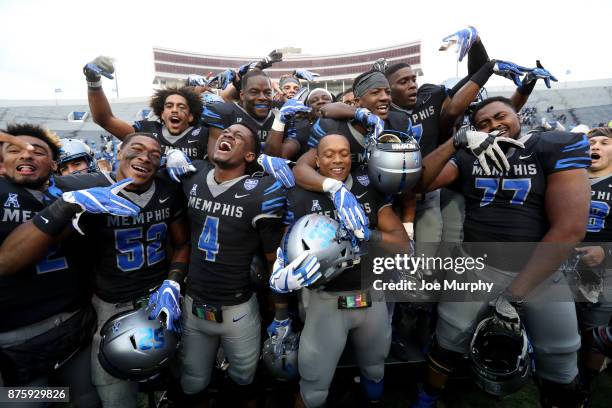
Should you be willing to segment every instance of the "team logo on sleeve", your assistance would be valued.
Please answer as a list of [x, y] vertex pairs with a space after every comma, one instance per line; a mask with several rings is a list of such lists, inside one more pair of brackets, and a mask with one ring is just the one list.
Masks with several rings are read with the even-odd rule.
[[319, 200], [312, 200], [312, 204], [311, 211], [314, 212], [322, 211], [322, 209], [319, 203]]
[[246, 179], [244, 183], [244, 188], [248, 191], [253, 189], [258, 185], [259, 181], [260, 180], [256, 179], [248, 178], [250, 179]]
[[16, 208], [20, 208], [20, 205], [18, 199], [18, 194], [16, 193], [9, 193], [8, 196], [7, 200], [5, 201], [4, 206], [6, 208], [11, 207]]
[[370, 184], [370, 180], [368, 176], [369, 175], [358, 175], [357, 178], [358, 182], [365, 187], [366, 187]]
[[190, 195], [195, 196], [197, 193], [197, 186], [199, 185], [195, 184], [194, 184], [191, 189], [190, 194]]

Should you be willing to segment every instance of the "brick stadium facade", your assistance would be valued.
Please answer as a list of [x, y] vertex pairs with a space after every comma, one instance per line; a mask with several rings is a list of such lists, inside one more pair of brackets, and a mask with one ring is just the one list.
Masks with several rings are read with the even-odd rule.
[[[339, 92], [351, 86], [353, 79], [359, 74], [368, 70], [374, 61], [380, 58], [386, 58], [390, 63], [403, 62], [410, 63], [417, 72], [422, 75], [421, 58], [421, 42], [408, 43], [372, 50], [333, 55], [307, 55], [299, 54], [300, 49], [283, 49], [284, 57], [283, 61], [266, 70], [271, 77], [278, 80], [281, 75], [290, 73], [299, 68], [307, 69], [321, 75], [313, 85], [324, 87], [333, 92]], [[229, 68], [236, 68], [246, 63], [260, 59], [262, 57], [241, 57], [200, 54], [162, 48], [153, 48], [155, 75], [155, 84], [162, 85], [171, 85], [177, 83], [189, 74], [196, 74], [205, 75], [209, 72], [217, 73]]]

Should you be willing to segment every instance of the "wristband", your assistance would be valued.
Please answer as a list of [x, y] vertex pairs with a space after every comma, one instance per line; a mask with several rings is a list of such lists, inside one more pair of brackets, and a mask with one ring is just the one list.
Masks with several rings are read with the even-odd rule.
[[47, 234], [52, 236], [56, 236], [63, 232], [66, 226], [69, 225], [72, 219], [78, 212], [82, 211], [81, 207], [77, 204], [68, 203], [61, 198], [36, 215], [32, 221], [37, 228]]
[[94, 82], [88, 81], [87, 80], [87, 84], [88, 88], [93, 89], [98, 89], [102, 88], [102, 83], [101, 79], [98, 80]]
[[492, 60], [483, 65], [470, 79], [473, 82], [477, 84], [481, 89], [485, 85], [488, 80], [493, 73], [493, 67], [496, 61]]
[[340, 181], [335, 179], [329, 178], [327, 178], [323, 181], [322, 186], [323, 192], [334, 193], [339, 190], [342, 186], [344, 184]]
[[280, 118], [282, 114], [278, 113], [275, 117], [274, 121], [272, 125], [272, 130], [280, 132], [284, 132], [285, 127], [285, 123], [282, 122]]

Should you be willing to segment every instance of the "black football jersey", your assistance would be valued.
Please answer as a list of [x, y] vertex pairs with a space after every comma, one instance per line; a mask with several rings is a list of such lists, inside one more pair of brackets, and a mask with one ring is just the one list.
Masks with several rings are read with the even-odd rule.
[[584, 242], [612, 242], [612, 219], [610, 212], [612, 205], [612, 174], [607, 176], [591, 179], [591, 199], [588, 224], [586, 236]]
[[[354, 121], [338, 120], [326, 118], [320, 118], [313, 124], [308, 144], [309, 148], [315, 148], [323, 136], [331, 134], [339, 134], [344, 136], [349, 140], [353, 166], [357, 167], [365, 162], [365, 136], [358, 131], [353, 125]], [[404, 114], [395, 112], [390, 112], [385, 122], [385, 129], [404, 132], [408, 132], [410, 128], [410, 122], [408, 116]]]
[[417, 99], [415, 107], [411, 110], [404, 109], [392, 103], [391, 106], [391, 111], [399, 112], [408, 115], [412, 122], [412, 133], [416, 140], [419, 141], [422, 157], [424, 157], [431, 152], [440, 144], [446, 140], [450, 135], [440, 135], [439, 127], [440, 121], [440, 115], [443, 103], [448, 94], [448, 90], [444, 86], [429, 84], [424, 84], [417, 90]]
[[[464, 242], [539, 242], [550, 227], [545, 211], [545, 195], [547, 184], [547, 176], [556, 172], [575, 169], [585, 169], [590, 166], [589, 145], [585, 135], [566, 132], [551, 131], [542, 133], [531, 133], [520, 139], [525, 145], [523, 150], [514, 149], [508, 154], [509, 172], [500, 173], [497, 169], [491, 167], [493, 174], [489, 176], [485, 175], [478, 161], [472, 154], [463, 150], [456, 152], [455, 161], [459, 169], [461, 188], [465, 197], [466, 204], [464, 228]], [[517, 263], [513, 269], [518, 269], [518, 265], [527, 260], [525, 254], [512, 257], [506, 254], [505, 259], [514, 259]]]
[[282, 233], [282, 216], [286, 206], [286, 193], [279, 182], [268, 176], [264, 177], [243, 176], [218, 184], [214, 178], [214, 168], [205, 162], [195, 162], [198, 171], [183, 180], [183, 190], [187, 200], [188, 215], [191, 227], [191, 255], [187, 285], [187, 293], [194, 298], [208, 303], [220, 305], [234, 305], [246, 302], [251, 297], [250, 265], [254, 255], [261, 246], [266, 253], [274, 252], [278, 246]]
[[162, 147], [162, 153], [164, 154], [170, 149], [178, 149], [182, 151], [192, 160], [201, 160], [207, 158], [208, 129], [204, 126], [191, 126], [178, 135], [172, 135], [163, 124], [158, 121], [138, 121], [133, 124], [134, 129], [138, 132], [143, 132], [152, 133], [160, 143]]
[[308, 140], [309, 142], [312, 126], [312, 125], [308, 119], [303, 118], [301, 119], [297, 119], [295, 125], [296, 130], [295, 134], [291, 135], [287, 135], [287, 128], [285, 128], [285, 133], [287, 138], [293, 140], [299, 144], [299, 151], [295, 156], [289, 159], [296, 160], [310, 149], [308, 145]]
[[[78, 254], [66, 250], [68, 245], [64, 241], [61, 245], [50, 249], [46, 258], [13, 275], [0, 277], [0, 305], [3, 315], [0, 321], [0, 333], [35, 323], [57, 314], [76, 310], [88, 301], [82, 273], [76, 267]], [[45, 207], [39, 192], [30, 190], [14, 184], [4, 178], [0, 178], [0, 206], [1, 204], [0, 245], [15, 228], [32, 218]]]
[[272, 127], [275, 116], [275, 111], [271, 110], [266, 118], [260, 120], [253, 117], [237, 103], [229, 102], [206, 105], [202, 112], [202, 122], [209, 127], [215, 127], [220, 129], [224, 129], [234, 124], [243, 122], [248, 124], [252, 129], [256, 129], [258, 132], [259, 139], [263, 146]]
[[[123, 190], [119, 194], [140, 207], [140, 213], [133, 217], [116, 216], [107, 214], [83, 214], [78, 224], [84, 232], [88, 245], [94, 249], [89, 267], [94, 280], [94, 291], [99, 298], [110, 303], [117, 303], [131, 301], [148, 293], [150, 289], [160, 284], [167, 276], [169, 264], [167, 254], [168, 226], [185, 213], [185, 201], [179, 185], [158, 175], [151, 187], [146, 191], [139, 194]], [[58, 178], [58, 185], [64, 191], [69, 191], [97, 186], [107, 186], [115, 183], [114, 177], [108, 173], [91, 174], [62, 177]], [[44, 211], [39, 214], [51, 219], [51, 215]]]
[[[306, 214], [316, 213], [338, 219], [332, 199], [325, 193], [308, 191], [297, 186], [288, 191], [286, 224], [291, 224]], [[345, 184], [354, 195], [363, 208], [368, 218], [371, 229], [375, 229], [378, 222], [378, 211], [384, 207], [392, 204], [380, 192], [368, 186], [370, 182], [367, 172], [363, 167], [352, 171]], [[357, 290], [361, 288], [361, 273], [360, 264], [346, 270], [339, 276], [326, 285], [324, 290], [333, 292]]]

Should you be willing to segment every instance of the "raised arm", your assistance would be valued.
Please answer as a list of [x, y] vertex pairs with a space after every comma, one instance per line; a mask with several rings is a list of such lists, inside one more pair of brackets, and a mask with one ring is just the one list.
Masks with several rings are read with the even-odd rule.
[[108, 101], [102, 87], [101, 74], [111, 79], [114, 72], [114, 67], [111, 59], [103, 56], [99, 56], [91, 62], [85, 65], [83, 69], [87, 81], [88, 91], [88, 99], [90, 111], [94, 122], [119, 139], [122, 140], [129, 134], [135, 131], [132, 125], [114, 116]]

